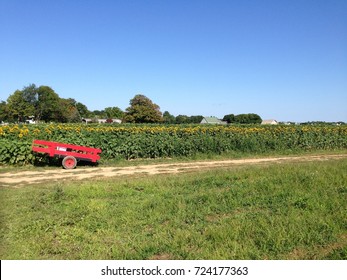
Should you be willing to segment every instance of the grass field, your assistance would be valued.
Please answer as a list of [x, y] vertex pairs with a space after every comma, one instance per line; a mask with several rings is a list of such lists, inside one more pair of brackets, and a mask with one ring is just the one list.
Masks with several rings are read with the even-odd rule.
[[273, 164], [257, 166], [244, 166], [173, 175], [127, 177], [79, 182], [44, 184], [19, 188], [0, 188], [1, 211], [0, 250], [0, 259], [347, 259], [347, 159], [329, 160], [330, 161]]

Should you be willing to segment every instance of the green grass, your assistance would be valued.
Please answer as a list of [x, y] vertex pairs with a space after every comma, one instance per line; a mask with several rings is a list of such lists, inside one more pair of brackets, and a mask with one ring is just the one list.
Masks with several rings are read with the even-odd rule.
[[0, 188], [1, 206], [0, 259], [347, 259], [347, 159], [320, 162], [300, 163], [281, 163], [257, 166], [244, 166], [174, 175], [128, 177], [59, 184], [55, 183], [19, 188]]

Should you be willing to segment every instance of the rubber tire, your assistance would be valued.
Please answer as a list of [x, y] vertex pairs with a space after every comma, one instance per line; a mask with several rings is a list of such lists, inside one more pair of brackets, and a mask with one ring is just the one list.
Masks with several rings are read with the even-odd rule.
[[75, 157], [71, 156], [66, 156], [62, 161], [62, 165], [64, 169], [74, 169], [77, 165], [77, 159]]

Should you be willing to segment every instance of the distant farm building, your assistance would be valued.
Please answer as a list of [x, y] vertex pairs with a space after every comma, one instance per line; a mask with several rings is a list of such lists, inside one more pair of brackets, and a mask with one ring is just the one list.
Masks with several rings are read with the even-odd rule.
[[27, 119], [25, 121], [26, 123], [31, 124], [36, 124], [35, 117], [36, 116], [31, 116], [27, 117]]
[[85, 124], [92, 123], [100, 123], [98, 124], [105, 123], [117, 123], [119, 124], [123, 122], [119, 119], [100, 119], [86, 118], [82, 118], [82, 122], [87, 123]]
[[263, 125], [278, 125], [278, 122], [276, 120], [272, 119], [268, 120], [264, 120], [260, 123]]
[[215, 117], [204, 117], [201, 121], [200, 123], [203, 124], [227, 124], [227, 122], [225, 122]]

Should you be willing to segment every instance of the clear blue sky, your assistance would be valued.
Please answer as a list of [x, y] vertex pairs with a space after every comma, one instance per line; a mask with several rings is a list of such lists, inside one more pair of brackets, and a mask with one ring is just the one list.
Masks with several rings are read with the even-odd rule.
[[6, 100], [14, 91], [30, 84], [51, 86], [63, 99], [70, 97], [85, 104], [91, 111], [111, 106], [117, 106], [125, 110], [131, 98], [140, 93], [145, 95], [161, 107], [161, 112], [168, 111], [175, 116], [179, 114], [213, 116], [222, 117], [227, 114], [257, 113], [264, 119], [274, 118], [280, 121], [311, 121], [318, 120], [347, 122], [347, 0], [341, 0], [170, 0], [29, 0], [0, 0], [0, 100]]

